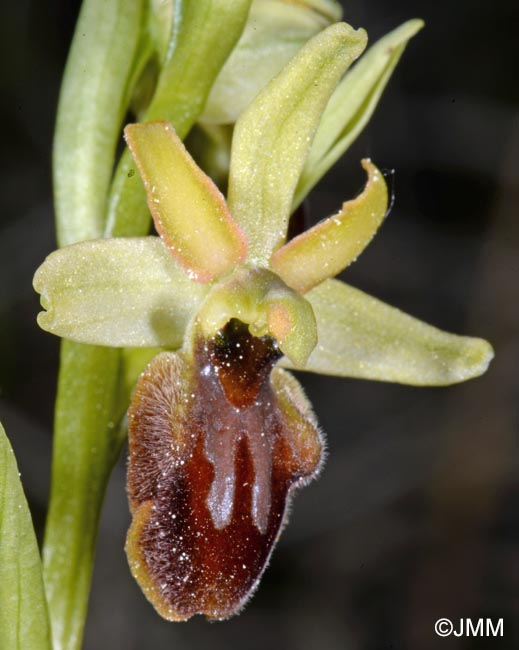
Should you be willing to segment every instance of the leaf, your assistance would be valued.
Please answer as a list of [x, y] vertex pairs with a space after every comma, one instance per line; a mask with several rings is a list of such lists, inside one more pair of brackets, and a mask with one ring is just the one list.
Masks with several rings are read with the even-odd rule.
[[415, 19], [405, 23], [381, 39], [365, 53], [355, 66], [347, 73], [332, 96], [324, 112], [299, 180], [292, 207], [294, 210], [320, 179], [344, 153], [360, 134], [369, 121], [394, 70], [409, 41], [424, 25], [423, 21]]
[[104, 214], [121, 124], [126, 110], [125, 99], [137, 49], [144, 8], [144, 0], [129, 1], [123, 0], [86, 0], [82, 6], [68, 60], [60, 96], [56, 128], [53, 163], [57, 232], [58, 242], [63, 246], [77, 241], [99, 237], [103, 233]]
[[[317, 322], [318, 342], [306, 365], [297, 369], [338, 376], [345, 376], [415, 385], [446, 385], [461, 382], [484, 374], [493, 356], [493, 351], [489, 343], [481, 339], [450, 334], [416, 319], [372, 297], [337, 280], [327, 280], [305, 296], [313, 308]], [[287, 362], [283, 363], [288, 367], [294, 367]]]
[[[154, 96], [143, 119], [148, 120], [166, 120], [171, 122], [179, 137], [184, 139], [202, 111], [209, 92], [222, 66], [237, 42], [245, 25], [250, 6], [251, 0], [198, 0], [194, 1], [176, 0], [174, 7], [173, 28], [166, 58], [162, 66]], [[138, 175], [133, 174], [135, 165], [129, 153], [126, 149], [117, 167], [111, 189], [105, 231], [106, 236], [139, 236], [148, 234], [150, 222], [144, 189]]]
[[381, 172], [368, 160], [363, 160], [362, 165], [368, 173], [368, 180], [364, 191], [355, 199], [344, 203], [340, 213], [323, 221], [286, 244], [272, 255], [271, 268], [291, 287], [300, 293], [305, 293], [325, 280], [338, 274], [354, 261], [369, 243], [381, 224], [386, 214], [388, 203], [387, 187]]
[[166, 245], [182, 265], [190, 278], [202, 282], [207, 282], [229, 271], [245, 258], [246, 244], [243, 234], [230, 215], [224, 198], [211, 179], [197, 166], [168, 122], [157, 121], [126, 126], [125, 132], [127, 143], [136, 161], [147, 192], [149, 208], [153, 216], [156, 228]]
[[249, 260], [255, 264], [267, 265], [272, 253], [284, 241], [295, 188], [313, 136], [327, 102], [343, 73], [364, 48], [367, 36], [363, 30], [356, 31], [345, 23], [338, 23], [327, 28], [308, 42], [297, 55], [261, 92], [239, 119], [235, 128], [231, 158], [228, 200], [231, 213], [246, 235], [249, 247], [248, 252]]
[[39, 313], [38, 323], [46, 331], [79, 342], [100, 345], [126, 347], [145, 347], [160, 346], [176, 348], [182, 344], [184, 332], [193, 312], [208, 291], [203, 285], [193, 283], [176, 263], [160, 239], [156, 237], [142, 238], [122, 238], [84, 242], [52, 252], [36, 273], [34, 280], [34, 289], [42, 295], [42, 305], [47, 311]]
[[39, 552], [30, 513], [20, 480], [15, 457], [4, 430], [0, 423], [0, 647], [6, 650], [51, 650], [50, 633]]

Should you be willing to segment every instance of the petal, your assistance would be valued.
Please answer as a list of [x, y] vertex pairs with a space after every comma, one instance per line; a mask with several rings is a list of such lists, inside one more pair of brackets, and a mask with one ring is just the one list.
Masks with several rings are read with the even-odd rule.
[[369, 243], [381, 224], [386, 214], [388, 203], [387, 187], [381, 172], [368, 160], [363, 160], [362, 165], [368, 173], [368, 181], [364, 190], [356, 199], [344, 203], [341, 212], [329, 218], [295, 238], [274, 253], [270, 266], [288, 285], [300, 293], [305, 293], [325, 280], [338, 274], [354, 261]]
[[125, 128], [126, 141], [136, 161], [146, 189], [149, 207], [157, 230], [168, 247], [185, 269], [191, 278], [204, 283], [229, 271], [245, 257], [246, 243], [242, 233], [230, 214], [223, 196], [210, 178], [206, 176], [193, 160], [169, 123], [159, 121], [130, 125]]
[[[305, 366], [297, 369], [332, 375], [347, 376], [415, 385], [446, 385], [461, 382], [483, 374], [494, 356], [490, 344], [479, 338], [463, 337], [442, 331], [402, 312], [337, 280], [328, 280], [308, 293], [306, 297], [313, 307], [318, 326], [318, 344]], [[289, 362], [282, 362], [284, 366], [293, 367]]]
[[131, 347], [180, 347], [187, 323], [207, 292], [207, 286], [191, 282], [172, 257], [160, 239], [156, 237], [97, 240], [76, 244], [53, 252], [39, 268], [34, 276], [34, 288], [42, 297], [42, 305], [46, 311], [39, 314], [38, 323], [45, 331], [80, 342], [101, 345]]
[[139, 381], [129, 413], [130, 458], [128, 476], [128, 491], [133, 517], [126, 547], [131, 570], [146, 595], [161, 615], [170, 620], [185, 620], [196, 614], [203, 614], [213, 619], [225, 619], [237, 613], [256, 588], [285, 520], [287, 508], [295, 488], [315, 475], [319, 468], [323, 444], [309, 405], [296, 381], [281, 370], [275, 372], [271, 383], [269, 379], [271, 362], [265, 366], [257, 355], [258, 346], [269, 355], [268, 342], [256, 339], [242, 329], [240, 353], [247, 355], [260, 372], [249, 372], [250, 383], [241, 387], [243, 362], [237, 360], [236, 341], [228, 341], [220, 353], [235, 350], [223, 379], [215, 342], [199, 342], [193, 363], [184, 355], [164, 353], [155, 358]]
[[248, 256], [253, 263], [267, 265], [272, 253], [284, 241], [295, 188], [314, 133], [327, 102], [343, 73], [365, 47], [366, 35], [363, 30], [356, 31], [345, 23], [338, 23], [327, 28], [308, 42], [297, 55], [261, 92], [239, 119], [235, 128], [231, 158], [228, 199], [231, 212], [244, 231], [249, 245]]
[[423, 21], [416, 19], [405, 23], [381, 39], [365, 53], [359, 61], [345, 76], [330, 99], [322, 118], [300, 177], [292, 208], [296, 208], [319, 180], [347, 150], [368, 123], [393, 72], [408, 42], [423, 26]]

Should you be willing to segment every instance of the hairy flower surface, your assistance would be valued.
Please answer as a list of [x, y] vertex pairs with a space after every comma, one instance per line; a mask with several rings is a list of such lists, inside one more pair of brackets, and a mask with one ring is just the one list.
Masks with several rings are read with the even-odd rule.
[[290, 494], [295, 487], [314, 475], [320, 463], [322, 444], [311, 409], [297, 382], [285, 371], [271, 368], [280, 355], [272, 338], [254, 338], [241, 322], [232, 320], [214, 340], [197, 339], [193, 360], [182, 353], [162, 353], [153, 360], [139, 380], [129, 413], [130, 453], [128, 489], [134, 519], [128, 536], [127, 551], [132, 571], [150, 600], [162, 615], [170, 619], [183, 620], [198, 612], [213, 618], [225, 618], [237, 612], [257, 584], [282, 526]]
[[317, 178], [338, 134], [332, 94], [344, 73], [365, 45], [365, 34], [339, 22], [317, 34], [261, 92], [240, 117], [234, 129], [227, 200], [189, 155], [170, 123], [159, 121], [130, 125], [124, 133], [146, 189], [150, 209], [159, 237], [96, 240], [68, 246], [50, 255], [37, 272], [33, 284], [42, 297], [41, 327], [79, 342], [125, 347], [163, 348], [139, 377], [128, 414], [130, 449], [128, 491], [133, 520], [126, 545], [131, 569], [151, 603], [169, 620], [184, 620], [199, 612], [220, 620], [236, 613], [254, 590], [280, 533], [293, 490], [317, 475], [324, 445], [311, 408], [296, 380], [280, 366], [322, 373], [422, 385], [450, 384], [482, 374], [493, 354], [486, 341], [444, 333], [333, 279], [362, 253], [385, 218], [389, 194], [382, 174], [369, 159], [361, 162], [368, 176], [364, 191], [335, 214], [287, 243], [289, 215]]

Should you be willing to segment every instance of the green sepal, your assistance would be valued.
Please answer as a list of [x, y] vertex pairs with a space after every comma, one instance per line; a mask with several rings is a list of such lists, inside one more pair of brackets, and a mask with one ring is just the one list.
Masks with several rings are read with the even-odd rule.
[[460, 336], [442, 331], [337, 280], [327, 280], [305, 295], [312, 307], [317, 321], [318, 343], [305, 366], [295, 366], [285, 361], [284, 366], [324, 374], [394, 382], [419, 386], [448, 385], [474, 378], [484, 373], [493, 357], [493, 350], [489, 343], [482, 339]]
[[37, 271], [34, 278], [34, 288], [42, 297], [42, 306], [47, 310], [39, 314], [38, 323], [44, 330], [77, 342], [117, 347], [147, 347], [160, 346], [174, 348], [181, 346], [187, 324], [208, 290], [205, 285], [191, 281], [176, 262], [160, 239], [156, 237], [118, 238], [78, 243], [52, 252]]
[[228, 200], [231, 213], [245, 233], [248, 243], [248, 259], [252, 264], [267, 266], [272, 253], [284, 242], [295, 188], [313, 136], [329, 98], [344, 72], [365, 47], [367, 38], [364, 30], [356, 31], [344, 22], [329, 27], [310, 40], [291, 61], [260, 93], [236, 123], [232, 148], [229, 181]]
[[7, 650], [51, 650], [50, 629], [43, 583], [40, 556], [30, 513], [21, 482], [14, 454], [3, 428], [0, 423], [0, 648]]
[[347, 73], [333, 94], [324, 112], [300, 177], [295, 194], [292, 209], [296, 208], [315, 185], [352, 144], [368, 123], [397, 64], [409, 41], [424, 25], [423, 21], [415, 19], [405, 23], [376, 42]]

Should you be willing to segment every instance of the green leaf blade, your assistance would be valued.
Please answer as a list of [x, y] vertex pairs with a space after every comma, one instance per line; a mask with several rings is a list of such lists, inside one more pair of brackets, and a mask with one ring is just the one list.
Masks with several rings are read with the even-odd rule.
[[305, 366], [297, 369], [324, 374], [392, 382], [420, 386], [438, 386], [458, 383], [478, 376], [484, 373], [493, 357], [493, 351], [489, 343], [481, 339], [447, 333], [410, 316], [372, 297], [337, 280], [327, 280], [304, 296], [312, 305], [317, 322], [318, 343]]
[[34, 289], [42, 295], [42, 304], [46, 310], [38, 315], [38, 324], [45, 330], [62, 337], [82, 343], [120, 347], [163, 347], [176, 348], [181, 347], [185, 330], [192, 315], [209, 289], [204, 285], [192, 282], [176, 262], [160, 239], [156, 237], [93, 240], [63, 248], [51, 253], [35, 274]]
[[52, 650], [40, 558], [29, 509], [20, 480], [15, 457], [2, 425], [0, 425], [0, 647], [9, 650]]
[[423, 21], [416, 19], [408, 21], [379, 40], [365, 53], [354, 67], [347, 72], [329, 101], [314, 139], [299, 180], [292, 208], [296, 208], [310, 191], [357, 138], [368, 123], [376, 108], [385, 88], [409, 41], [424, 25]]
[[232, 145], [228, 200], [231, 213], [246, 235], [249, 246], [249, 259], [252, 263], [266, 266], [273, 252], [284, 242], [294, 191], [314, 134], [325, 106], [343, 73], [365, 47], [366, 35], [363, 30], [356, 31], [344, 22], [329, 27], [310, 40], [287, 66], [263, 89], [237, 122]]

